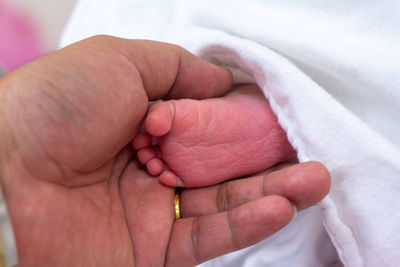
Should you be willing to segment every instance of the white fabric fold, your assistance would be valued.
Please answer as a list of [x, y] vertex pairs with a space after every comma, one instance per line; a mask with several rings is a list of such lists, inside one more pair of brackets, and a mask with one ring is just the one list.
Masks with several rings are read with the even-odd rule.
[[398, 120], [400, 113], [400, 5], [397, 1], [348, 1], [340, 0], [328, 3], [315, 0], [301, 1], [290, 0], [282, 1], [201, 1], [187, 0], [177, 1], [80, 0], [62, 38], [62, 46], [95, 34], [109, 34], [130, 38], [142, 38], [172, 42], [183, 46], [198, 55], [218, 64], [238, 69], [247, 74], [235, 77], [239, 79], [253, 79], [262, 88], [282, 126], [287, 132], [291, 144], [297, 149], [299, 161], [317, 160], [323, 162], [331, 172], [332, 186], [330, 193], [317, 207], [300, 213], [297, 219], [277, 234], [256, 246], [207, 262], [204, 266], [332, 266], [338, 263], [337, 254], [345, 266], [400, 266], [400, 233], [398, 225], [400, 218], [400, 124]]

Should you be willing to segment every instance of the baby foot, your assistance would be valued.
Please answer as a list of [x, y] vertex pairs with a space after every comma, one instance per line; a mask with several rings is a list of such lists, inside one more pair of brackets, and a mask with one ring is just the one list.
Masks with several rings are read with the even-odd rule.
[[182, 99], [157, 103], [152, 106], [145, 121], [145, 128], [147, 133], [138, 135], [133, 141], [133, 147], [138, 150], [137, 155], [140, 162], [146, 165], [147, 171], [154, 176], [158, 175], [161, 182], [169, 186], [201, 187], [219, 183], [226, 180], [262, 171], [278, 163], [295, 157], [295, 152], [289, 143], [285, 133], [278, 123], [267, 101], [258, 87], [254, 85], [247, 85], [236, 90], [224, 97], [201, 100]]

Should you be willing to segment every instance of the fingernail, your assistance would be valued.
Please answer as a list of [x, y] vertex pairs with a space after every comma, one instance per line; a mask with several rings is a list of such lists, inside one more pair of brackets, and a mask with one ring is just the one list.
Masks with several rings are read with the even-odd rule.
[[292, 202], [293, 211], [293, 215], [291, 221], [291, 222], [295, 220], [296, 217], [298, 212], [296, 207]]
[[176, 177], [176, 183], [175, 187], [184, 187], [185, 186], [183, 181], [177, 176]]

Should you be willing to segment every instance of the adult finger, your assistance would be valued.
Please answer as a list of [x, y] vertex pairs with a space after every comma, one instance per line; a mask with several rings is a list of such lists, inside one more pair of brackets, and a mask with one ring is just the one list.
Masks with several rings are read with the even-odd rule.
[[94, 50], [105, 51], [104, 47], [109, 47], [115, 50], [123, 59], [127, 60], [135, 66], [140, 75], [144, 87], [150, 100], [154, 100], [166, 97], [169, 98], [191, 98], [198, 99], [223, 95], [230, 88], [232, 81], [232, 75], [229, 71], [197, 57], [181, 47], [171, 44], [145, 40], [130, 40], [107, 36], [99, 36], [86, 40], [86, 45]]
[[328, 171], [321, 163], [315, 162], [305, 162], [307, 163], [297, 164], [271, 172], [268, 171], [250, 178], [229, 181], [222, 184], [207, 188], [183, 190], [181, 197], [182, 217], [190, 217], [230, 210], [244, 203], [269, 195], [279, 195], [285, 197], [295, 205], [298, 210], [304, 209], [317, 203], [328, 193], [330, 185], [330, 176]]
[[220, 96], [226, 93], [231, 86], [232, 80], [232, 75], [229, 71], [197, 57], [181, 47], [170, 44], [150, 41], [136, 41], [126, 40], [126, 46], [118, 46], [120, 52], [124, 54], [128, 59], [136, 65], [141, 75], [145, 89], [150, 100], [162, 98], [188, 98], [197, 99]]
[[192, 266], [221, 255], [247, 247], [267, 238], [288, 224], [293, 216], [293, 208], [290, 202], [285, 198], [278, 196], [268, 196], [247, 203], [231, 210], [215, 214], [189, 218], [178, 220], [175, 224], [173, 230], [167, 255], [166, 266]]
[[138, 163], [132, 161], [127, 167], [121, 178], [120, 187], [121, 197], [124, 207], [127, 225], [131, 234], [132, 244], [135, 262], [135, 266], [163, 266], [165, 261], [166, 253], [170, 236], [170, 232], [173, 226], [175, 215], [173, 207], [174, 197], [174, 189], [164, 186], [148, 175], [146, 171], [140, 168]]

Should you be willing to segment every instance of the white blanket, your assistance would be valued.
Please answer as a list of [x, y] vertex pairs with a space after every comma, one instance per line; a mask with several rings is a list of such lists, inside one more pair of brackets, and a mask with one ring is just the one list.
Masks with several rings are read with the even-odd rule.
[[262, 88], [281, 124], [287, 132], [291, 144], [296, 148], [300, 161], [317, 160], [323, 162], [332, 174], [332, 187], [330, 193], [317, 207], [300, 213], [297, 219], [284, 229], [259, 245], [207, 262], [203, 266], [335, 266], [340, 260], [347, 267], [369, 266], [400, 266], [400, 124], [397, 120], [400, 116], [400, 1], [358, 0], [349, 1], [343, 0], [328, 1], [312, 0], [303, 1], [293, 0], [225, 0], [177, 0], [173, 1], [153, 0], [80, 0], [66, 28], [61, 42], [62, 46], [95, 34], [108, 34], [130, 38], [141, 38], [165, 41], [179, 44], [199, 55], [219, 64], [237, 68], [248, 74]]

